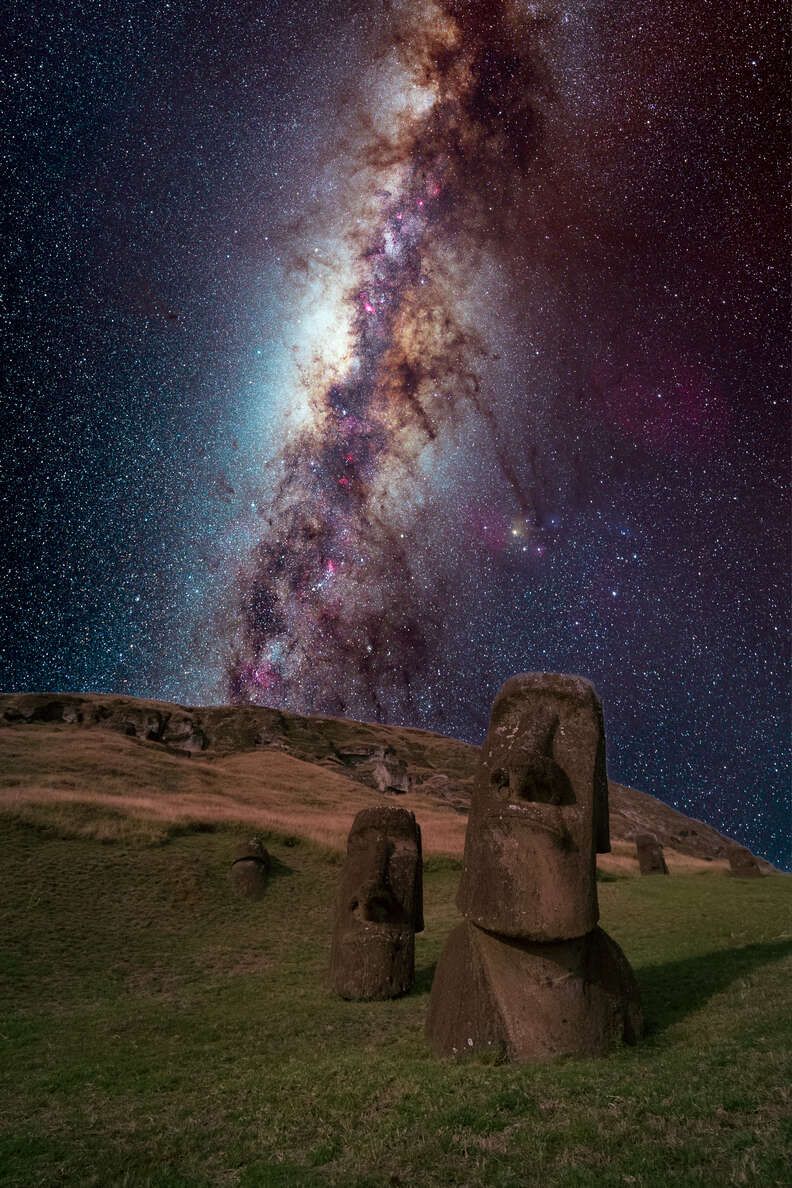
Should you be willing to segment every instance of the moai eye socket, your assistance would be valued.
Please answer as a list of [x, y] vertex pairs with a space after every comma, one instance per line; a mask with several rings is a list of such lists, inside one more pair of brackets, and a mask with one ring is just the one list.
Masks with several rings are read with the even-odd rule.
[[568, 774], [549, 756], [533, 756], [529, 761], [510, 767], [508, 780], [510, 793], [514, 798], [522, 801], [560, 806], [575, 803], [575, 795]]
[[369, 923], [400, 925], [404, 919], [404, 913], [398, 900], [387, 889], [367, 897], [362, 914], [365, 921]]

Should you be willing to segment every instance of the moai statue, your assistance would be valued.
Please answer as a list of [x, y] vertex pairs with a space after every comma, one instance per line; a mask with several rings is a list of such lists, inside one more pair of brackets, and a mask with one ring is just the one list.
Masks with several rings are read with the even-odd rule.
[[668, 868], [664, 858], [663, 847], [651, 834], [638, 834], [635, 838], [638, 862], [641, 875], [669, 874]]
[[732, 875], [738, 877], [762, 877], [762, 873], [756, 858], [746, 847], [735, 845], [729, 849], [730, 870]]
[[617, 1040], [634, 1041], [643, 1029], [640, 997], [634, 975], [619, 946], [597, 927], [596, 853], [610, 850], [605, 745], [601, 705], [590, 683], [579, 677], [542, 673], [517, 676], [506, 682], [496, 698], [475, 782], [466, 838], [462, 877], [457, 902], [466, 920], [450, 934], [436, 971], [427, 1021], [427, 1038], [438, 1056], [493, 1047], [515, 1061], [541, 1061], [568, 1054], [602, 1054]]
[[334, 934], [331, 955], [331, 984], [336, 993], [347, 999], [380, 999], [396, 997], [407, 992], [414, 983], [414, 934], [423, 930], [421, 833], [413, 813], [401, 808], [376, 807], [362, 810], [355, 818], [349, 835], [347, 853], [338, 891]]
[[253, 899], [260, 898], [264, 893], [270, 872], [271, 860], [268, 853], [259, 840], [255, 839], [236, 847], [231, 869], [231, 880], [234, 890], [241, 895]]

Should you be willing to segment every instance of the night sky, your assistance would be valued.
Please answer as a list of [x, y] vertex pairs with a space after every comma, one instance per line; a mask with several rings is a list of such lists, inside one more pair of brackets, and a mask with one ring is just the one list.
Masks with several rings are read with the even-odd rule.
[[387, 3], [44, 0], [10, 5], [11, 47], [2, 74], [3, 262], [2, 517], [8, 541], [0, 557], [0, 689], [111, 692], [191, 703], [250, 702], [421, 726], [480, 743], [496, 690], [511, 673], [546, 669], [588, 676], [604, 701], [610, 777], [648, 791], [792, 869], [789, 781], [789, 283], [787, 46], [785, 5], [714, 0]]

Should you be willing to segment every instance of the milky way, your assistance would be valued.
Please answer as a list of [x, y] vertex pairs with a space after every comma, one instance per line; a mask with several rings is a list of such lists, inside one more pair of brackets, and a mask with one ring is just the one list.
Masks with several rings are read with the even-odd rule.
[[378, 0], [198, 0], [110, 3], [45, 1], [10, 7], [0, 120], [6, 203], [0, 319], [5, 350], [1, 506], [8, 544], [0, 556], [0, 689], [116, 692], [195, 704], [244, 700], [416, 725], [480, 743], [496, 689], [515, 671], [575, 672], [592, 680], [604, 704], [610, 776], [658, 796], [788, 867], [792, 862], [789, 790], [789, 424], [788, 17], [781, 0], [604, 0], [410, 4]]
[[[372, 116], [351, 132], [361, 169], [342, 195], [347, 221], [355, 224], [348, 274], [337, 280], [349, 340], [340, 356], [320, 343], [299, 376], [301, 390], [288, 394], [305, 408], [304, 423], [284, 441], [275, 465], [282, 476], [267, 509], [260, 538], [240, 574], [239, 627], [227, 681], [232, 700], [274, 702], [302, 710], [398, 720], [414, 712], [412, 689], [433, 657], [433, 628], [442, 612], [443, 567], [434, 560], [431, 573], [415, 573], [415, 536], [426, 533], [436, 495], [430, 476], [434, 465], [463, 427], [469, 442], [477, 424], [490, 430], [501, 483], [510, 493], [523, 533], [535, 527], [531, 501], [499, 443], [498, 399], [486, 370], [489, 342], [473, 325], [478, 295], [466, 292], [467, 269], [481, 254], [508, 271], [524, 208], [526, 185], [543, 127], [538, 101], [543, 79], [531, 21], [507, 4], [446, 3], [399, 10], [386, 31], [391, 38], [367, 77], [377, 98], [377, 65], [389, 75], [384, 87], [399, 88], [385, 121]], [[360, 182], [367, 187], [364, 216], [357, 215]]]

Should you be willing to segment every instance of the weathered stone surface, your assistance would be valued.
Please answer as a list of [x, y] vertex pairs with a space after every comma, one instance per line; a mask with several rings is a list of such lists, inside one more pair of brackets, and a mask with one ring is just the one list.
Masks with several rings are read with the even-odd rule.
[[163, 723], [162, 734], [162, 742], [169, 747], [189, 752], [205, 750], [207, 746], [207, 740], [204, 734], [195, 724], [192, 718], [186, 715], [173, 714]]
[[536, 673], [510, 678], [497, 695], [475, 782], [468, 826], [458, 904], [464, 916], [483, 929], [507, 936], [546, 942], [582, 936], [593, 928], [599, 918], [595, 876], [596, 852], [609, 851], [608, 800], [602, 708], [591, 684], [581, 677]]
[[746, 847], [734, 846], [729, 851], [730, 873], [737, 877], [762, 877], [762, 872], [756, 858]]
[[414, 982], [414, 934], [423, 930], [422, 869], [420, 829], [413, 814], [405, 809], [382, 806], [361, 811], [356, 816], [349, 835], [347, 854], [339, 885], [331, 960], [331, 983], [337, 993], [348, 999], [375, 999], [395, 997], [409, 990]]
[[436, 970], [426, 1027], [427, 1040], [438, 1057], [485, 1049], [496, 1049], [515, 1062], [542, 1062], [566, 1055], [604, 1055], [616, 1042], [634, 1043], [644, 1029], [639, 990], [632, 971], [619, 946], [598, 927], [581, 937], [549, 944], [496, 937], [465, 921], [451, 933]]
[[398, 794], [408, 792], [410, 787], [407, 763], [398, 757], [393, 748], [363, 745], [355, 747], [337, 748], [337, 755], [342, 764], [352, 770], [357, 780], [384, 793]]
[[664, 858], [663, 847], [651, 834], [640, 834], [636, 836], [635, 841], [640, 873], [642, 875], [668, 874], [668, 868]]
[[233, 888], [238, 894], [253, 899], [260, 898], [265, 892], [271, 866], [270, 855], [259, 841], [255, 840], [238, 845], [235, 850], [231, 868], [231, 880]]

